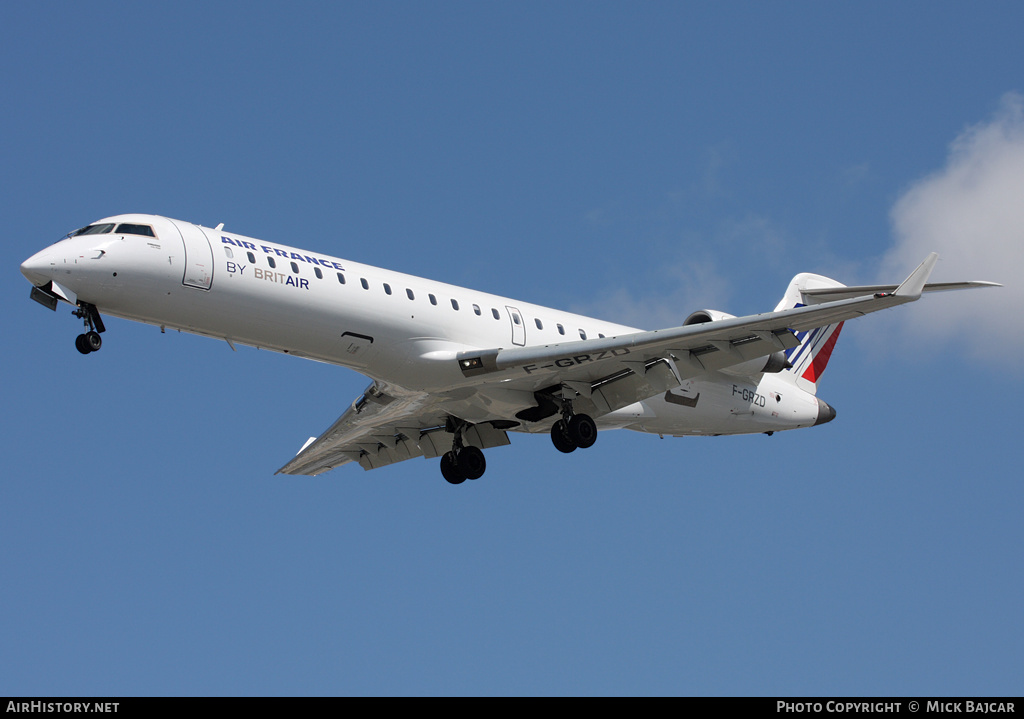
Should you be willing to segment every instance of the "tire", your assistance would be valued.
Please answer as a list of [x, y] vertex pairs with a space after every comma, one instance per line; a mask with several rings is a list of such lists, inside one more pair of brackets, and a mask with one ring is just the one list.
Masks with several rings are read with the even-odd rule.
[[557, 450], [564, 453], [572, 453], [578, 446], [570, 439], [564, 420], [558, 420], [552, 425], [551, 432], [551, 438], [554, 445]]
[[84, 343], [89, 349], [92, 352], [98, 351], [102, 345], [102, 339], [98, 333], [94, 331], [91, 331], [84, 335], [85, 340]]
[[486, 469], [486, 461], [483, 453], [479, 448], [472, 446], [462, 448], [457, 456], [458, 471], [468, 479], [473, 480], [477, 479], [483, 475]]
[[448, 452], [442, 456], [440, 464], [441, 472], [446, 481], [451, 484], [455, 485], [463, 483], [467, 478], [460, 472], [455, 460], [454, 452]]
[[75, 344], [78, 351], [83, 354], [88, 354], [93, 350], [88, 346], [85, 334], [81, 334], [76, 337]]
[[583, 414], [576, 414], [569, 420], [567, 436], [580, 448], [589, 448], [596, 442], [598, 430], [594, 421], [589, 415]]

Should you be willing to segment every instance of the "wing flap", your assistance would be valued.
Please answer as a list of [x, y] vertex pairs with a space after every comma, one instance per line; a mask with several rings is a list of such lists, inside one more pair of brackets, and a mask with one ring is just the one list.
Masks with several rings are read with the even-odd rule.
[[374, 469], [424, 455], [422, 451], [413, 439], [405, 437], [391, 437], [389, 442], [379, 442], [375, 445], [368, 448], [364, 445], [363, 450], [358, 458], [359, 464], [366, 470]]
[[[357, 462], [367, 471], [417, 457], [434, 458], [452, 449], [453, 435], [447, 430], [449, 410], [459, 407], [442, 397], [432, 397], [422, 393], [402, 393], [395, 396], [372, 385], [338, 420], [319, 437], [307, 442], [296, 456], [279, 470], [279, 474], [316, 475], [350, 462]], [[484, 449], [511, 444], [507, 433], [486, 422], [470, 426], [463, 431], [463, 443]]]
[[673, 367], [670, 360], [659, 360], [649, 364], [643, 362], [642, 367], [633, 367], [627, 372], [618, 373], [595, 384], [592, 389], [591, 400], [602, 415], [676, 387], [680, 382], [677, 371]]
[[[388, 396], [388, 402], [379, 401], [380, 391], [369, 390], [354, 402], [342, 416], [314, 441], [308, 442], [292, 460], [277, 471], [282, 474], [316, 475], [355, 460], [367, 470], [422, 455], [418, 442], [421, 428], [436, 427], [439, 421], [443, 424], [443, 417], [427, 396], [413, 393], [397, 397]], [[379, 397], [370, 402], [368, 396]]]

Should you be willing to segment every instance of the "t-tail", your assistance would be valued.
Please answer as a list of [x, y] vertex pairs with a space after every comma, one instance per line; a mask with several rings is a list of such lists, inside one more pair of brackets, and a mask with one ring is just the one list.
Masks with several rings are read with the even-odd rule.
[[[873, 297], [877, 299], [885, 298], [902, 303], [916, 301], [922, 293], [999, 286], [996, 282], [972, 281], [929, 283], [928, 279], [938, 260], [937, 253], [932, 253], [899, 285], [878, 285], [846, 286], [830, 278], [810, 273], [801, 273], [794, 277], [776, 311], [842, 300]], [[843, 324], [840, 322], [795, 333], [801, 344], [785, 352], [791, 367], [782, 372], [782, 376], [790, 380], [798, 387], [814, 394], [820, 379], [830, 359]]]
[[[783, 371], [780, 376], [785, 377], [802, 389], [812, 394], [816, 393], [817, 383], [826, 369], [843, 326], [843, 321], [805, 331], [795, 332], [800, 345], [786, 351], [786, 358], [791, 366]], [[838, 289], [846, 286], [833, 279], [810, 273], [800, 273], [793, 278], [783, 298], [777, 307], [776, 311], [818, 304], [807, 291]]]

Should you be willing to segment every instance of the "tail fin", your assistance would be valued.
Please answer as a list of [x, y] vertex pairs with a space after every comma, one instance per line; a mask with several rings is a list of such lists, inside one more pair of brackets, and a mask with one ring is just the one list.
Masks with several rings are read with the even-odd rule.
[[[815, 395], [818, 382], [828, 363], [844, 323], [840, 323], [795, 333], [801, 344], [786, 351], [786, 358], [792, 366], [779, 374], [804, 390]], [[800, 273], [793, 278], [783, 298], [777, 306], [776, 311], [820, 303], [804, 291], [809, 290], [845, 287], [842, 283], [823, 276], [809, 273]]]

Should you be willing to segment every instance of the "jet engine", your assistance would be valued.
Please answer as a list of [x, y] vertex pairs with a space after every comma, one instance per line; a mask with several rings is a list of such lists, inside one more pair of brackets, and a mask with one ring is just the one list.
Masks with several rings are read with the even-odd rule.
[[[762, 373], [777, 373], [791, 366], [786, 357], [784, 352], [780, 350], [766, 356], [759, 357], [721, 369], [723, 373], [749, 378], [753, 378]], [[704, 309], [691, 313], [684, 322], [682, 326], [687, 326], [731, 319], [736, 316], [717, 310]]]
[[735, 315], [715, 310], [704, 309], [691, 313], [684, 322], [682, 326], [686, 326], [735, 318]]

